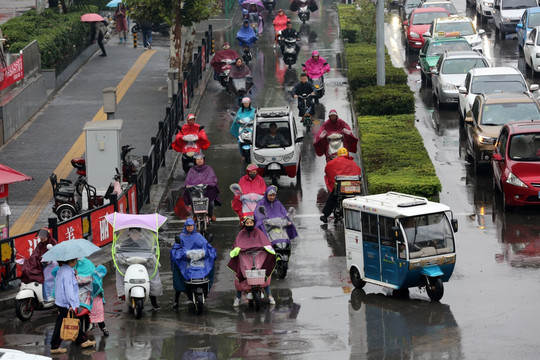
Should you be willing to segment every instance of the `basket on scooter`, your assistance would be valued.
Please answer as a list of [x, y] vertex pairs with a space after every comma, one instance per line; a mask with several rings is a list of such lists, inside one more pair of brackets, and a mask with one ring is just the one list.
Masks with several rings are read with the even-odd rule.
[[263, 268], [258, 270], [247, 270], [245, 271], [246, 275], [246, 278], [248, 285], [263, 285], [265, 281], [265, 276], [266, 272]]
[[193, 211], [195, 214], [202, 213], [207, 213], [208, 211], [209, 203], [209, 199], [207, 198], [194, 198], [196, 199], [192, 199]]
[[337, 195], [361, 195], [361, 181], [360, 176], [356, 175], [351, 175], [347, 176], [336, 176], [335, 179], [336, 182], [335, 189]]

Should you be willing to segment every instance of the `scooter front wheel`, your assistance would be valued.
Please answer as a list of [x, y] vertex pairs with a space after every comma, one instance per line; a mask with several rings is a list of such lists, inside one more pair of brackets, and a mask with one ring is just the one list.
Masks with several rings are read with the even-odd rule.
[[204, 300], [204, 296], [202, 293], [198, 293], [196, 294], [195, 303], [194, 301], [196, 311], [198, 315], [201, 315], [203, 311]]
[[253, 296], [253, 300], [255, 307], [255, 309], [258, 313], [260, 310], [261, 298], [261, 294], [260, 289], [257, 289], [252, 292]]
[[27, 299], [22, 299], [17, 301], [16, 306], [16, 316], [22, 321], [29, 321], [31, 318], [33, 314], [35, 305], [35, 299], [33, 298], [25, 298]]
[[284, 261], [278, 261], [277, 263], [276, 270], [278, 277], [282, 279], [286, 277], [288, 268], [288, 263]]
[[143, 306], [144, 304], [143, 299], [134, 299], [134, 304], [133, 308], [134, 314], [136, 319], [140, 319], [142, 316]]

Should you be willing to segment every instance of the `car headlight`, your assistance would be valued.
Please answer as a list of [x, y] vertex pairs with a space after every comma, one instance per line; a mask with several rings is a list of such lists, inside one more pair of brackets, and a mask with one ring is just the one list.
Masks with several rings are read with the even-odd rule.
[[294, 156], [294, 152], [290, 152], [292, 153], [289, 153], [283, 156], [283, 161], [286, 162], [290, 161], [293, 157]]
[[504, 22], [510, 22], [511, 20], [510, 18], [506, 17], [501, 17], [501, 21]]
[[482, 144], [492, 145], [495, 144], [496, 140], [497, 139], [493, 137], [481, 136], [483, 135], [478, 135], [478, 142]]
[[448, 83], [447, 83], [442, 83], [441, 85], [441, 89], [444, 90], [453, 90], [457, 88], [452, 84]]
[[483, 2], [483, 5], [486, 7], [492, 8], [493, 7], [493, 3], [487, 2]]
[[254, 157], [256, 161], [260, 163], [264, 163], [265, 161], [265, 157], [257, 154], [255, 153], [254, 152]]
[[409, 35], [412, 39], [413, 38], [419, 39], [420, 37], [420, 35], [415, 32], [413, 32], [411, 31]]
[[510, 172], [508, 177], [506, 181], [508, 184], [516, 186], [521, 187], [527, 188], [527, 185], [524, 183], [516, 176], [512, 173]]

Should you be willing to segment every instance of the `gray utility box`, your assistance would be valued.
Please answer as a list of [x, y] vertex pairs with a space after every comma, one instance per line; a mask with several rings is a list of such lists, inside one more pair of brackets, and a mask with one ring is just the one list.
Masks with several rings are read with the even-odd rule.
[[98, 193], [106, 191], [113, 178], [117, 168], [121, 173], [121, 138], [120, 134], [123, 121], [119, 119], [114, 120], [87, 122], [84, 127], [86, 144], [86, 159], [87, 177], [88, 183], [96, 188]]

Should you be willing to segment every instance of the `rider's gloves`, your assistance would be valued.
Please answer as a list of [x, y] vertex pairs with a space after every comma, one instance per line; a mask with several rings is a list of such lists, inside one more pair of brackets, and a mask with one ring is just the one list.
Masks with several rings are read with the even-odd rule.
[[233, 258], [237, 256], [238, 256], [239, 253], [241, 249], [240, 247], [235, 247], [230, 253], [230, 257]]
[[323, 130], [320, 134], [320, 138], [326, 137], [327, 133], [326, 130]]
[[350, 135], [352, 133], [350, 129], [343, 128], [342, 131], [344, 133]]

